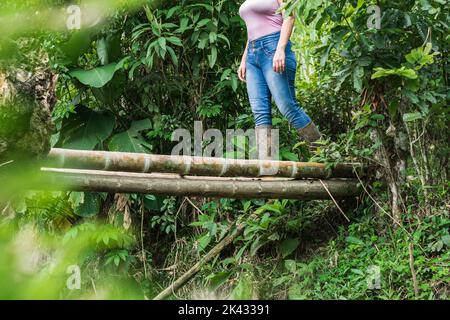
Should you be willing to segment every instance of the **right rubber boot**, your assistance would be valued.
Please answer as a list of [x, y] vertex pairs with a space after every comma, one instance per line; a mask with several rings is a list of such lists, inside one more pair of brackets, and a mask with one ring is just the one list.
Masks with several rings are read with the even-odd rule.
[[271, 147], [272, 147], [272, 140], [271, 136], [272, 126], [266, 125], [268, 126], [258, 126], [255, 128], [256, 140], [256, 146], [258, 158], [260, 160], [274, 160]]

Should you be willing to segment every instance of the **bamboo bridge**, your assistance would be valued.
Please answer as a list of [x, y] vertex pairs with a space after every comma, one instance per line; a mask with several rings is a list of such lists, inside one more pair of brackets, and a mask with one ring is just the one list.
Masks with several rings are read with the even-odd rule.
[[260, 160], [247, 160], [223, 158], [159, 155], [136, 153], [71, 150], [54, 148], [49, 154], [44, 167], [41, 170], [45, 185], [54, 190], [61, 190], [164, 195], [253, 199], [257, 198], [313, 200], [355, 197], [362, 193], [356, 175], [363, 176], [365, 172], [364, 165], [357, 163], [340, 164], [329, 170], [325, 164], [304, 162]]

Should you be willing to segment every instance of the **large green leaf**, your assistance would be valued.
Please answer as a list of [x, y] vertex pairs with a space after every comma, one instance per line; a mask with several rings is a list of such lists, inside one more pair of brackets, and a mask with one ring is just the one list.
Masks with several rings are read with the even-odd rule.
[[149, 119], [143, 119], [145, 120], [137, 121], [133, 122], [129, 130], [115, 135], [109, 143], [109, 150], [114, 151], [128, 152], [139, 153], [144, 153], [148, 152], [148, 145], [143, 139], [140, 135], [140, 132], [151, 128], [151, 123]]
[[101, 198], [100, 194], [96, 193], [86, 192], [72, 192], [69, 198], [69, 202], [71, 203], [75, 213], [76, 214], [82, 217], [91, 217], [96, 215], [100, 212], [101, 206]]
[[112, 80], [102, 87], [100, 88], [96, 88], [92, 87], [91, 90], [99, 104], [108, 109], [111, 110], [122, 94], [123, 94], [125, 86], [126, 76], [124, 73], [116, 73]]
[[121, 54], [120, 39], [116, 34], [110, 34], [98, 40], [97, 41], [97, 54], [102, 65], [106, 65], [111, 62], [116, 61], [120, 58]]
[[144, 146], [144, 141], [140, 139], [135, 137], [130, 131], [125, 131], [127, 132], [120, 133], [112, 137], [112, 138], [108, 145], [110, 151], [130, 152], [137, 153], [145, 153], [148, 151]]
[[283, 258], [287, 257], [289, 255], [296, 250], [299, 244], [299, 240], [294, 238], [288, 238], [281, 243], [280, 247]]
[[211, 53], [212, 54], [208, 55], [208, 59], [210, 68], [213, 68], [217, 61], [218, 53], [217, 48], [216, 46], [212, 46], [211, 49]]
[[107, 65], [99, 67], [89, 70], [77, 70], [70, 72], [71, 76], [77, 79], [83, 84], [92, 87], [96, 88], [100, 88], [107, 84], [113, 77], [116, 71], [120, 69], [118, 63], [112, 63]]
[[423, 117], [421, 113], [419, 112], [415, 112], [417, 113], [407, 113], [403, 115], [403, 118], [404, 122], [412, 122], [418, 120], [423, 119]]
[[400, 67], [402, 68], [392, 69], [376, 68], [374, 69], [375, 73], [372, 75], [371, 79], [376, 79], [389, 76], [399, 76], [404, 77], [410, 79], [415, 79], [419, 78], [415, 70], [404, 67]]
[[92, 150], [100, 143], [107, 139], [111, 134], [115, 125], [114, 117], [108, 114], [97, 112], [80, 105], [76, 109], [77, 113], [64, 120], [63, 123], [60, 135], [60, 141], [58, 145], [65, 148], [83, 150]]
[[91, 44], [91, 37], [90, 30], [81, 30], [73, 33], [70, 39], [66, 42], [61, 45], [61, 49], [65, 56], [69, 61], [71, 63], [76, 64], [79, 57], [83, 54], [90, 48]]
[[137, 134], [142, 131], [146, 130], [151, 129], [152, 125], [150, 119], [146, 118], [146, 119], [135, 121], [131, 124], [131, 126], [129, 130], [130, 131], [135, 134]]

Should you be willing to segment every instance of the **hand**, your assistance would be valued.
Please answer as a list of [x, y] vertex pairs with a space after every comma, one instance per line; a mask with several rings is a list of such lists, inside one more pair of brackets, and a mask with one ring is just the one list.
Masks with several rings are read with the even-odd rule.
[[239, 68], [238, 69], [238, 77], [242, 82], [246, 82], [246, 62], [244, 59], [241, 63]]
[[279, 73], [283, 73], [285, 70], [285, 60], [286, 62], [285, 51], [282, 49], [280, 49], [278, 48], [275, 53], [273, 60], [273, 68], [275, 72]]

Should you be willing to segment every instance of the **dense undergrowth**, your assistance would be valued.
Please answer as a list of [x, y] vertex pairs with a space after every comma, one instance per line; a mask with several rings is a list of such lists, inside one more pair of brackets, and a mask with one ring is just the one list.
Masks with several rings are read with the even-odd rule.
[[[291, 1], [287, 8], [297, 13], [298, 19], [292, 40], [299, 60], [297, 97], [327, 136], [318, 152], [311, 156], [284, 118], [274, 109], [274, 123], [280, 130], [281, 160], [319, 160], [331, 166], [342, 161], [359, 161], [373, 166], [373, 172], [362, 182], [364, 191], [360, 198], [336, 203], [329, 201], [222, 200], [74, 192], [22, 192], [12, 195], [6, 188], [1, 188], [0, 259], [0, 298], [62, 298], [151, 299], [187, 270], [221, 239], [234, 231], [236, 221], [245, 223], [245, 232], [211, 262], [203, 266], [199, 274], [177, 292], [172, 298], [291, 299], [450, 299], [450, 224], [448, 119], [448, 4], [444, 1], [320, 1]], [[100, 24], [77, 31], [52, 32], [23, 29], [0, 36], [0, 81], [6, 71], [48, 69], [59, 76], [56, 91], [58, 101], [52, 114], [56, 129], [51, 139], [52, 147], [169, 154], [174, 145], [170, 135], [175, 128], [193, 130], [194, 120], [201, 120], [205, 128], [251, 128], [254, 124], [244, 85], [238, 82], [236, 72], [245, 42], [244, 24], [237, 16], [238, 4], [233, 1], [144, 1], [134, 10], [118, 5]], [[367, 28], [368, 6], [378, 4], [382, 9], [381, 30]], [[12, 1], [5, 1], [5, 13], [23, 9]], [[20, 179], [25, 186], [30, 180], [26, 172]], [[2, 172], [9, 170], [9, 162], [0, 164]]]

